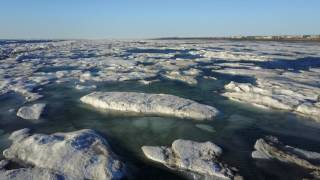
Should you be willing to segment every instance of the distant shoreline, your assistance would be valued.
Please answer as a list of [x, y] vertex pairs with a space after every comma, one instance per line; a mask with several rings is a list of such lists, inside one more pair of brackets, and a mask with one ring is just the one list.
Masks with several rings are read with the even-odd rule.
[[282, 42], [320, 42], [320, 35], [306, 35], [302, 36], [250, 36], [230, 37], [172, 37], [156, 38], [150, 39], [153, 40], [209, 40], [207, 41], [214, 40], [222, 40], [241, 41], [268, 41], [273, 42], [271, 41]]

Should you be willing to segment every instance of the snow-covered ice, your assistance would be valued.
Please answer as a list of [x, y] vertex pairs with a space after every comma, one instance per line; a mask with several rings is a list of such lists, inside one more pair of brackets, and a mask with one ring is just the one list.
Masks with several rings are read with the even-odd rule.
[[217, 116], [219, 112], [216, 108], [206, 105], [200, 104], [194, 101], [188, 99], [182, 98], [176, 96], [165, 94], [152, 94], [146, 93], [124, 92], [94, 92], [84, 96], [80, 99], [82, 102], [104, 110], [109, 110], [118, 111], [124, 113], [132, 112], [137, 113], [148, 115], [165, 115], [177, 117], [182, 118], [187, 118], [199, 120], [210, 120]]
[[[120, 126], [132, 124], [128, 121], [139, 122], [133, 117], [126, 117], [128, 111], [138, 112], [142, 115], [149, 114], [153, 116], [137, 118], [147, 118], [145, 125], [139, 129], [147, 132], [152, 126], [152, 132], [160, 132], [159, 138], [163, 136], [172, 141], [172, 137], [166, 136], [191, 137], [197, 139], [216, 135], [219, 141], [227, 132], [240, 131], [237, 135], [231, 134], [233, 140], [224, 144], [244, 148], [248, 145], [242, 146], [241, 133], [251, 138], [251, 131], [242, 131], [243, 129], [250, 130], [251, 126], [264, 130], [312, 139], [318, 136], [316, 129], [320, 119], [320, 43], [304, 42], [272, 42], [205, 40], [82, 40], [6, 41], [1, 40], [0, 47], [0, 99], [6, 107], [0, 107], [1, 125], [5, 125], [3, 129], [4, 135], [0, 137], [3, 146], [8, 146], [7, 136], [19, 126], [30, 125], [28, 121], [22, 121], [13, 113], [19, 111], [18, 115], [38, 120], [43, 109], [32, 105], [42, 103], [47, 104], [51, 117], [42, 117], [54, 120], [38, 123], [35, 127], [38, 131], [54, 132], [58, 123], [66, 125], [69, 130], [87, 125], [94, 126], [99, 123], [99, 128], [112, 132], [118, 135], [125, 131]], [[31, 178], [36, 176], [53, 178], [66, 175], [60, 172], [53, 171], [42, 167], [24, 167], [12, 170], [0, 170], [0, 178], [25, 177]], [[35, 158], [37, 152], [31, 156], [17, 150], [29, 148], [25, 140], [37, 136], [49, 141], [56, 139], [55, 135], [31, 135], [24, 131], [12, 133], [11, 137], [25, 144], [13, 144], [17, 148], [14, 155], [32, 158], [25, 161], [37, 162], [37, 166], [43, 164], [59, 166], [59, 162], [43, 162]], [[92, 114], [99, 116], [105, 114], [85, 109], [79, 98], [83, 96], [92, 98], [90, 104], [113, 110], [121, 110], [124, 121], [118, 121], [110, 126], [100, 125], [109, 122], [102, 118], [91, 118]], [[199, 119], [216, 119], [202, 124], [196, 124], [192, 121], [183, 121], [190, 131], [176, 121], [176, 117]], [[118, 97], [100, 98], [93, 96], [92, 92], [119, 93]], [[143, 144], [151, 137], [142, 137], [133, 139], [128, 144]], [[244, 163], [247, 158], [238, 158], [235, 163]], [[268, 114], [276, 118], [268, 124], [264, 120], [269, 121]], [[105, 118], [112, 122], [111, 118], [107, 112]], [[244, 167], [253, 172], [256, 167]], [[230, 148], [226, 156], [234, 153]], [[163, 144], [153, 144], [156, 149]], [[242, 148], [241, 153], [251, 151]], [[266, 157], [259, 154], [254, 154], [255, 157]], [[218, 108], [221, 115], [216, 117]], [[29, 141], [37, 146], [37, 141]], [[173, 149], [167, 146], [164, 150]], [[163, 129], [171, 129], [164, 133]], [[261, 111], [261, 117], [256, 116]], [[293, 127], [287, 124], [293, 122]], [[107, 104], [111, 100], [113, 104]], [[75, 115], [78, 119], [74, 120]]]

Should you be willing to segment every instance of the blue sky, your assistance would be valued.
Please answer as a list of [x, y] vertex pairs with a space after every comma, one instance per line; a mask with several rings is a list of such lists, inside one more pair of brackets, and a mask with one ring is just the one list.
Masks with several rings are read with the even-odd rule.
[[219, 36], [242, 35], [265, 35], [288, 34], [320, 34], [320, 0], [0, 0], [0, 39], [17, 38], [107, 38], [139, 38], [183, 36]]

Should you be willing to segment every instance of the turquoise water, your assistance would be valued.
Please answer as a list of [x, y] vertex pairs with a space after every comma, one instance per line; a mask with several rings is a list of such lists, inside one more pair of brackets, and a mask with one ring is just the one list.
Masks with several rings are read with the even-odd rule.
[[[38, 101], [47, 103], [47, 110], [41, 120], [37, 122], [19, 119], [15, 115], [16, 109], [23, 104], [23, 99], [15, 94], [0, 95], [0, 151], [11, 145], [7, 138], [12, 131], [27, 127], [31, 128], [35, 132], [45, 133], [64, 132], [87, 128], [95, 130], [107, 138], [113, 149], [123, 161], [127, 162], [132, 175], [136, 179], [176, 179], [183, 178], [178, 174], [172, 172], [158, 164], [151, 162], [144, 158], [141, 149], [142, 145], [164, 145], [169, 146], [176, 139], [180, 138], [201, 141], [211, 141], [225, 149], [221, 160], [238, 168], [241, 174], [247, 179], [300, 179], [307, 176], [306, 172], [295, 167], [276, 162], [266, 162], [256, 161], [250, 158], [256, 139], [269, 135], [274, 135], [280, 138], [284, 143], [306, 149], [320, 152], [320, 126], [308, 119], [285, 112], [259, 109], [253, 106], [231, 101], [219, 95], [223, 90], [223, 85], [233, 80], [241, 82], [251, 80], [245, 77], [220, 75], [218, 80], [199, 80], [199, 85], [195, 87], [172, 81], [164, 80], [147, 85], [143, 85], [133, 81], [114, 83], [103, 83], [97, 84], [97, 91], [128, 91], [152, 93], [167, 93], [194, 100], [204, 104], [212, 105], [221, 111], [221, 115], [212, 121], [196, 121], [188, 119], [180, 119], [168, 117], [144, 116], [102, 112], [80, 102], [79, 98], [89, 93], [89, 91], [79, 91], [74, 89], [74, 83], [56, 85], [52, 84], [45, 87], [40, 91], [45, 97]], [[197, 127], [198, 124], [204, 124], [213, 128], [214, 132], [206, 131]], [[15, 111], [10, 112], [13, 107]]]

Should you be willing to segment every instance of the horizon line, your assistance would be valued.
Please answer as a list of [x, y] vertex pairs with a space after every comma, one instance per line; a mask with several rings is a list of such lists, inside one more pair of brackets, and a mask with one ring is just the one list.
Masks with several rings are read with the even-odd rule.
[[171, 39], [203, 39], [208, 38], [206, 39], [213, 38], [211, 39], [216, 38], [216, 39], [223, 38], [245, 37], [264, 37], [273, 36], [277, 37], [286, 36], [320, 36], [320, 33], [314, 33], [310, 34], [306, 33], [307, 34], [281, 34], [275, 35], [277, 34], [267, 35], [239, 35], [219, 36], [158, 36], [152, 37], [138, 38], [109, 38], [105, 37], [97, 38], [49, 38], [51, 37], [45, 38], [0, 38], [0, 40], [152, 40]]

